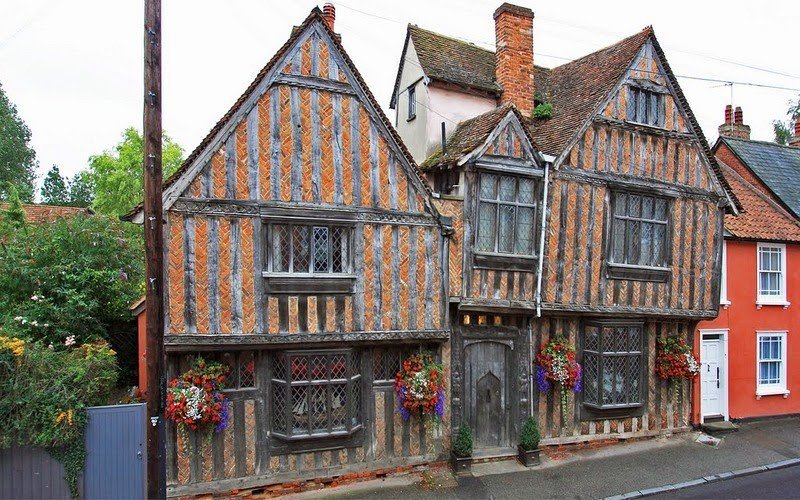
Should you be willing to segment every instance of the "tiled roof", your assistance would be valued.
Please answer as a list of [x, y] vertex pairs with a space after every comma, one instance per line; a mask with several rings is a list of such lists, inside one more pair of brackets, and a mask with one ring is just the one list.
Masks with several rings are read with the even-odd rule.
[[800, 148], [786, 146], [771, 142], [721, 137], [720, 141], [726, 144], [743, 163], [793, 212], [795, 216], [800, 217]]
[[[90, 208], [86, 208], [54, 205], [34, 204], [23, 204], [22, 206], [25, 213], [26, 221], [31, 224], [41, 224], [54, 221], [61, 218], [67, 218], [74, 217], [78, 215], [93, 215], [94, 213]], [[5, 203], [0, 203], [0, 210], [7, 210], [9, 204]]]
[[[318, 7], [314, 7], [302, 24], [293, 28], [290, 36], [284, 44], [273, 56], [270, 60], [259, 72], [253, 81], [228, 111], [217, 123], [200, 143], [169, 178], [164, 181], [163, 186], [165, 190], [179, 179], [201, 153], [209, 146], [216, 136], [225, 125], [239, 110], [261, 81], [274, 66], [280, 62], [297, 39], [313, 22], [317, 21], [328, 33], [347, 66], [355, 77], [357, 84], [361, 87], [381, 120], [389, 131], [401, 152], [413, 169], [412, 175], [416, 175], [424, 189], [430, 190], [422, 178], [415, 161], [389, 119], [385, 114], [353, 62], [341, 44], [340, 37], [329, 28], [322, 15], [322, 11]], [[141, 203], [121, 218], [125, 220], [131, 220], [143, 207]]]
[[800, 224], [785, 210], [731, 168], [718, 160], [721, 169], [731, 188], [736, 195], [742, 206], [742, 210], [738, 216], [730, 214], [725, 216], [725, 229], [737, 238], [757, 240], [800, 242]]
[[641, 31], [610, 46], [578, 59], [552, 69], [547, 78], [547, 86], [542, 95], [544, 101], [550, 102], [553, 106], [552, 118], [531, 121], [533, 136], [544, 153], [556, 156], [562, 152], [581, 126], [608, 95], [622, 76], [641, 47], [652, 34], [652, 28], [648, 27]]
[[440, 147], [419, 166], [424, 170], [429, 169], [435, 166], [443, 166], [457, 162], [462, 156], [469, 153], [482, 144], [510, 110], [516, 112], [521, 122], [523, 118], [512, 104], [506, 104], [492, 110], [460, 123], [448, 139], [446, 145], [446, 154], [442, 157]]
[[[406, 41], [403, 51], [405, 55], [409, 39], [413, 42], [421, 68], [427, 77], [432, 80], [444, 82], [470, 89], [488, 93], [497, 96], [502, 90], [495, 80], [495, 52], [470, 43], [423, 29], [415, 25], [408, 25]], [[538, 66], [534, 66], [535, 78], [537, 89], [543, 88], [547, 80], [547, 73], [551, 70]], [[403, 64], [413, 64], [404, 58], [400, 64], [391, 103], [394, 106]]]

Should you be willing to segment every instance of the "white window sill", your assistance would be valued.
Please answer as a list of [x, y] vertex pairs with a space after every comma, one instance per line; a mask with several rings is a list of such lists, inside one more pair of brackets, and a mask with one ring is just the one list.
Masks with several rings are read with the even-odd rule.
[[756, 395], [756, 399], [760, 400], [762, 396], [782, 395], [784, 399], [787, 399], [790, 393], [790, 391], [786, 389], [781, 388], [773, 389], [768, 389], [766, 388], [764, 389], [757, 390]]
[[729, 300], [725, 299], [721, 299], [720, 302], [720, 306], [727, 310], [731, 304], [731, 303]]
[[780, 306], [786, 309], [792, 304], [788, 301], [782, 300], [767, 300], [761, 299], [756, 301], [757, 309], [761, 309], [764, 306]]

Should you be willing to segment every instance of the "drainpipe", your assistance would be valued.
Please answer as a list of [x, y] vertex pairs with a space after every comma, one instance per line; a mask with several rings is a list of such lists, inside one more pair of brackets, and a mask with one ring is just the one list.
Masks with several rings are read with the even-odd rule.
[[549, 169], [551, 165], [551, 162], [545, 162], [543, 200], [541, 214], [541, 231], [539, 245], [539, 254], [538, 265], [537, 284], [536, 307], [536, 318], [541, 317], [541, 298], [544, 251], [546, 224], [547, 205], [549, 181]]

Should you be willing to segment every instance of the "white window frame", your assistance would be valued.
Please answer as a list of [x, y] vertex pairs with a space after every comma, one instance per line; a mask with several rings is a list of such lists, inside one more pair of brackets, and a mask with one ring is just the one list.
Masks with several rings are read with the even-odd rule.
[[722, 251], [721, 275], [720, 298], [720, 305], [726, 309], [732, 304], [728, 298], [727, 293], [727, 241], [723, 240]]
[[[778, 305], [787, 307], [791, 304], [787, 301], [786, 278], [787, 274], [786, 263], [786, 245], [781, 243], [763, 243], [759, 242], [757, 245], [756, 266], [756, 272], [757, 304], [759, 308], [764, 305]], [[763, 248], [780, 249], [781, 251], [780, 293], [779, 295], [763, 295], [761, 288], [761, 263], [760, 256]]]
[[[756, 342], [756, 391], [757, 399], [767, 395], [783, 395], [784, 398], [788, 397], [790, 392], [787, 388], [787, 331], [757, 331]], [[781, 337], [781, 357], [780, 382], [777, 384], [760, 384], [760, 363], [763, 361], [774, 361], [772, 360], [762, 360], [760, 354], [760, 345], [762, 337]]]

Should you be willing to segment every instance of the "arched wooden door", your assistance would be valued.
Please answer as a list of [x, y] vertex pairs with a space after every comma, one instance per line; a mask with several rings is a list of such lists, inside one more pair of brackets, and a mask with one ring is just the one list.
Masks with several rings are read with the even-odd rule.
[[476, 448], [510, 447], [508, 426], [511, 409], [509, 398], [509, 375], [508, 370], [510, 349], [506, 344], [490, 341], [478, 341], [466, 345], [464, 349], [465, 369], [464, 373], [465, 407], [469, 423], [473, 430]]

